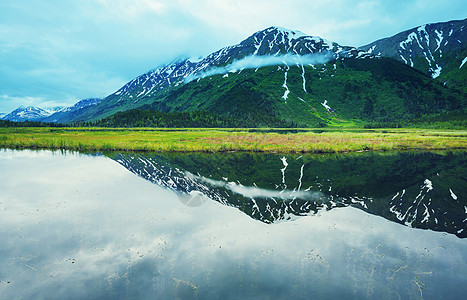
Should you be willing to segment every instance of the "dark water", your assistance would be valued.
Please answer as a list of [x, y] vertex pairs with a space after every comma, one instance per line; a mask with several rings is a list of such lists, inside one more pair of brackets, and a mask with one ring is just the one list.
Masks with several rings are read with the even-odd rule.
[[0, 299], [137, 299], [141, 298], [158, 299], [367, 299], [460, 299], [467, 293], [467, 201], [465, 153], [404, 153], [329, 155], [260, 155], [231, 153], [225, 154], [141, 154], [121, 153], [95, 156], [68, 152], [0, 150]]

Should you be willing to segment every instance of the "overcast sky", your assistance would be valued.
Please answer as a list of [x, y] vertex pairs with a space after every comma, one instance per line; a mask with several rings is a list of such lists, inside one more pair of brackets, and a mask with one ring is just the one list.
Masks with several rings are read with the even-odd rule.
[[210, 0], [0, 0], [0, 112], [9, 112], [21, 105], [45, 107], [73, 104], [82, 99], [90, 97], [104, 97], [114, 92], [131, 79], [156, 67], [178, 58], [204, 56], [225, 46], [236, 44], [255, 32], [271, 26], [279, 26], [326, 38], [342, 45], [361, 46], [371, 42], [423, 24], [460, 19], [464, 19], [467, 15], [465, 0], [373, 0], [362, 1], [350, 0], [290, 0], [286, 1], [264, 0], [238, 0], [234, 1]]

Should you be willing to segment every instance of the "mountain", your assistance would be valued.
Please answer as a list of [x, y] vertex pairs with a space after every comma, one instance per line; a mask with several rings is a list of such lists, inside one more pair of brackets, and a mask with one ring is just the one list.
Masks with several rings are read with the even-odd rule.
[[[169, 92], [177, 93], [177, 89], [191, 82], [197, 83], [200, 79], [222, 73], [223, 78], [239, 73], [245, 69], [258, 69], [264, 66], [281, 65], [281, 70], [289, 69], [289, 65], [300, 65], [300, 76], [304, 78], [305, 68], [324, 63], [331, 60], [347, 57], [371, 56], [362, 51], [360, 51], [353, 47], [345, 47], [318, 37], [308, 36], [298, 31], [293, 31], [281, 28], [271, 27], [265, 30], [256, 33], [239, 44], [223, 48], [200, 60], [187, 59], [166, 65], [138, 77], [128, 83], [116, 92], [108, 96], [92, 110], [74, 120], [81, 120], [98, 119], [118, 112], [151, 104], [166, 97]], [[282, 91], [278, 99], [282, 97], [287, 100], [287, 84], [282, 71], [282, 79], [277, 89]], [[161, 111], [179, 111], [184, 110], [171, 107], [169, 102], [156, 104]]]
[[[119, 117], [129, 119], [125, 112], [133, 116], [137, 115], [129, 110], [135, 109], [150, 110], [162, 112], [184, 112], [205, 111], [229, 120], [234, 120], [242, 127], [270, 126], [274, 127], [295, 126], [325, 126], [331, 124], [374, 122], [385, 122], [414, 119], [425, 115], [463, 109], [467, 97], [462, 92], [450, 90], [419, 71], [394, 59], [374, 55], [363, 49], [341, 45], [319, 37], [309, 36], [303, 33], [276, 27], [271, 27], [254, 34], [238, 44], [221, 49], [200, 60], [187, 59], [171, 63], [139, 76], [89, 109], [75, 115], [70, 121], [81, 121], [98, 120], [120, 112]], [[125, 126], [131, 126], [136, 122], [130, 122]]]
[[465, 64], [467, 61], [467, 49], [464, 44], [467, 40], [467, 19], [424, 25], [399, 33], [391, 37], [385, 38], [359, 48], [370, 53], [393, 58], [413, 67], [432, 77], [437, 79], [449, 86], [461, 89], [467, 92], [467, 67]]
[[41, 121], [46, 122], [54, 122], [62, 123], [66, 122], [74, 118], [74, 116], [81, 114], [86, 110], [93, 106], [98, 104], [102, 99], [100, 98], [87, 98], [89, 99], [84, 99], [78, 102], [72, 106], [63, 108], [53, 113], [46, 117], [41, 119]]
[[[254, 34], [238, 44], [223, 48], [201, 59], [184, 59], [157, 68], [130, 81], [117, 91], [96, 104], [60, 117], [56, 116], [46, 119], [57, 122], [91, 121], [102, 120], [97, 125], [116, 124], [115, 118], [129, 120], [121, 126], [133, 126], [138, 123], [144, 126], [161, 126], [160, 114], [137, 113], [133, 110], [173, 113], [204, 111], [206, 116], [223, 124], [231, 124], [242, 127], [255, 127], [259, 126], [282, 127], [297, 126], [302, 127], [353, 124], [372, 122], [394, 122], [419, 118], [423, 116], [461, 110], [465, 107], [466, 93], [448, 88], [424, 73], [394, 59], [373, 54], [369, 50], [346, 46], [314, 36], [309, 36], [301, 32], [277, 27], [271, 27]], [[442, 65], [442, 70], [450, 69]], [[192, 115], [176, 115], [184, 117]]]
[[[308, 36], [298, 31], [293, 31], [282, 28], [271, 27], [256, 33], [239, 44], [221, 49], [198, 61], [188, 59], [172, 63], [135, 78], [109, 97], [123, 101], [134, 103], [157, 94], [161, 90], [172, 85], [178, 86], [197, 79], [217, 74], [226, 74], [248, 68], [258, 68], [267, 65], [277, 65], [289, 62], [296, 64], [310, 63], [321, 64], [340, 57], [355, 57], [359, 55], [369, 56], [353, 47], [343, 47], [337, 44], [318, 37]], [[273, 54], [277, 59], [269, 63], [266, 59]], [[289, 54], [300, 56], [295, 59], [289, 56], [283, 56]], [[253, 59], [242, 61], [246, 57], [254, 57], [259, 60]], [[306, 56], [311, 54], [320, 54], [315, 56]]]
[[108, 153], [110, 157], [135, 174], [152, 182], [177, 192], [181, 201], [189, 206], [200, 205], [209, 199], [239, 209], [250, 217], [265, 223], [276, 223], [341, 207], [351, 206], [407, 226], [452, 233], [462, 238], [467, 237], [467, 209], [463, 200], [466, 195], [464, 178], [459, 174], [465, 174], [465, 153], [439, 153], [416, 152], [386, 154], [368, 153], [340, 156], [284, 155], [273, 154], [259, 155], [245, 153], [201, 154], [197, 153], [177, 154], [158, 154]]
[[100, 102], [103, 99], [97, 98], [88, 98], [78, 102], [72, 106], [68, 107], [61, 106], [49, 108], [42, 108], [30, 106], [28, 107], [21, 106], [15, 110], [8, 114], [4, 114], [0, 119], [20, 122], [25, 121], [57, 122], [61, 123], [69, 120], [75, 115], [82, 113], [86, 109]]
[[42, 109], [44, 110], [50, 114], [51, 115], [58, 112], [65, 110], [68, 107], [64, 106], [55, 106], [57, 107], [46, 108]]
[[8, 114], [7, 114], [1, 119], [6, 120], [15, 121], [19, 122], [24, 121], [38, 121], [50, 115], [51, 113], [52, 112], [37, 107], [29, 106], [28, 107], [20, 106], [20, 107], [16, 109]]

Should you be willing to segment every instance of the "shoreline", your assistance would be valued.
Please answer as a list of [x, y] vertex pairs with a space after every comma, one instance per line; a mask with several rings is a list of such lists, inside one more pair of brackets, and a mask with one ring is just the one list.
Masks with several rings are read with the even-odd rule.
[[260, 128], [240, 129], [224, 129], [198, 128], [194, 129], [122, 128], [81, 128], [18, 127], [16, 128], [0, 128], [0, 148], [19, 149], [56, 149], [86, 151], [125, 151], [158, 152], [203, 152], [207, 153], [220, 152], [296, 153], [340, 153], [366, 151], [447, 150], [467, 150], [467, 130], [445, 130], [404, 128], [396, 129], [383, 129], [373, 130], [353, 128], [311, 129], [264, 129]]

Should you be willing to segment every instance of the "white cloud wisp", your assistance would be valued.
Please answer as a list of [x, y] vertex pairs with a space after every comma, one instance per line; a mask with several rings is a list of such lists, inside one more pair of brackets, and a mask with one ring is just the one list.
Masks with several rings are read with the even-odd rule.
[[288, 66], [291, 65], [315, 65], [324, 64], [335, 58], [335, 54], [331, 52], [325, 53], [315, 53], [301, 56], [288, 54], [275, 56], [261, 56], [251, 55], [239, 60], [237, 60], [228, 65], [220, 67], [213, 67], [206, 70], [191, 75], [185, 78], [185, 83], [188, 83], [197, 79], [215, 75], [231, 73], [246, 69], [254, 69], [269, 66], [281, 65], [283, 64]]
[[269, 190], [261, 188], [254, 186], [245, 186], [238, 184], [234, 182], [227, 182], [210, 179], [202, 176], [198, 176], [188, 172], [186, 172], [186, 176], [191, 179], [197, 181], [203, 182], [211, 186], [221, 188], [225, 188], [236, 194], [242, 195], [247, 198], [272, 198], [279, 199], [287, 201], [295, 200], [297, 198], [310, 201], [325, 202], [327, 201], [327, 197], [321, 192], [317, 191], [312, 191], [306, 190], [302, 191], [298, 190]]

